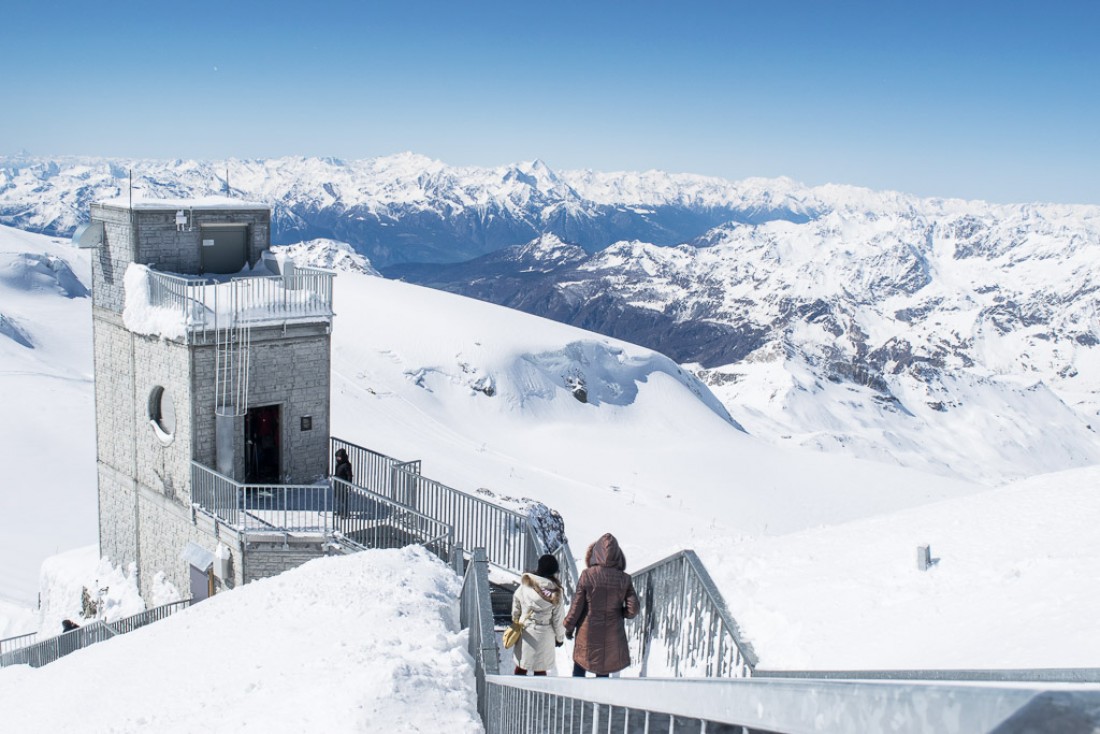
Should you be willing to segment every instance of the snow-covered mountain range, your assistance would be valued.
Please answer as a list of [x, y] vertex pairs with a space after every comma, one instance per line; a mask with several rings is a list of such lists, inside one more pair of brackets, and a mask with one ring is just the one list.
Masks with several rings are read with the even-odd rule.
[[84, 159], [0, 159], [0, 223], [62, 235], [86, 216], [89, 200], [127, 194], [132, 169], [136, 197], [197, 196], [224, 191], [273, 205], [275, 242], [291, 244], [307, 238], [333, 238], [296, 246], [295, 254], [317, 264], [368, 271], [372, 264], [387, 275], [467, 294], [655, 348], [696, 370], [748, 431], [774, 441], [840, 451], [992, 483], [1100, 462], [1100, 325], [1097, 318], [1097, 267], [1100, 263], [1100, 206], [1004, 205], [933, 199], [833, 185], [810, 188], [785, 179], [739, 181], [660, 173], [555, 172], [540, 161], [493, 168], [455, 168], [411, 153], [363, 161], [290, 158], [212, 163]]
[[360, 161], [308, 158], [289, 158], [212, 162], [69, 158], [0, 158], [0, 223], [46, 234], [65, 235], [86, 218], [91, 200], [130, 196], [132, 181], [134, 197], [183, 198], [225, 193], [273, 205], [273, 242], [285, 245], [305, 239], [328, 238], [349, 242], [377, 266], [398, 262], [456, 262], [527, 241], [547, 231], [593, 251], [623, 239], [638, 238], [668, 246], [696, 237], [711, 227], [730, 221], [808, 220], [828, 204], [789, 180], [732, 182], [688, 174], [672, 175], [660, 172], [608, 174], [589, 171], [556, 172], [540, 161], [490, 168], [455, 168], [413, 153]]

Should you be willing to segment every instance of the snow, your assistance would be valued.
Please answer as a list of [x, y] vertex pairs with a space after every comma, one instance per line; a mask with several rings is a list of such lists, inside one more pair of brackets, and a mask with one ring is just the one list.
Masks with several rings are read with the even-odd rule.
[[[4, 488], [0, 495], [0, 560], [0, 600], [24, 608], [34, 605], [43, 558], [97, 541], [94, 399], [92, 368], [91, 300], [78, 285], [91, 283], [89, 253], [73, 248], [68, 242], [0, 226], [0, 313], [20, 327], [33, 348], [0, 334], [0, 404], [4, 420], [0, 421], [0, 454], [3, 458]], [[21, 613], [24, 623], [10, 634], [33, 631]], [[0, 607], [0, 631], [10, 617]]]
[[19, 665], [0, 670], [0, 703], [6, 731], [160, 732], [237, 731], [415, 732], [419, 731], [480, 732], [471, 659], [465, 650], [466, 634], [458, 630], [456, 600], [461, 581], [443, 564], [419, 547], [319, 559], [286, 573], [214, 597], [155, 624], [71, 654], [38, 670]]
[[100, 200], [95, 202], [105, 206], [139, 210], [165, 210], [169, 209], [180, 210], [200, 209], [207, 210], [244, 210], [265, 209], [269, 207], [265, 203], [212, 195], [183, 198], [162, 198], [150, 197], [140, 194], [132, 200], [126, 196]]
[[[756, 646], [762, 668], [811, 669], [1095, 667], [1100, 655], [1100, 617], [1094, 613], [1100, 598], [1100, 501], [1097, 497], [1100, 466], [1037, 477], [983, 493], [874, 518], [777, 537], [709, 540], [699, 550], [748, 639], [769, 641]], [[916, 546], [929, 544], [935, 564], [927, 571], [917, 570]]]
[[186, 314], [177, 309], [169, 308], [154, 302], [151, 294], [150, 281], [150, 269], [146, 266], [130, 262], [124, 275], [125, 303], [123, 313], [123, 321], [127, 329], [140, 334], [159, 336], [168, 339], [177, 339], [183, 337], [187, 330]]
[[[466, 491], [487, 490], [504, 503], [528, 496], [560, 512], [576, 555], [604, 531], [617, 534], [633, 569], [685, 547], [696, 547], [766, 667], [1065, 666], [1096, 660], [1096, 525], [1100, 503], [1093, 469], [1057, 474], [998, 489], [896, 466], [770, 444], [744, 432], [719, 400], [685, 368], [650, 350], [481, 302], [349, 271], [335, 281], [340, 313], [333, 324], [333, 434], [404, 460], [422, 459], [425, 475]], [[10, 419], [0, 441], [13, 487], [34, 487], [36, 491], [3, 493], [1, 594], [29, 607], [42, 558], [95, 541], [96, 519], [88, 299], [1, 285], [4, 304], [34, 338], [34, 350], [0, 338], [0, 387]], [[327, 676], [294, 656], [299, 635], [319, 650], [349, 642], [333, 630], [351, 629], [369, 641], [391, 623], [337, 620], [322, 608], [356, 617], [389, 587], [423, 592], [431, 572], [379, 576], [389, 586], [365, 589], [373, 570], [335, 559], [344, 589], [329, 581], [299, 594], [293, 574], [217, 597], [208, 608], [227, 632], [192, 628], [188, 643], [164, 641], [163, 659], [181, 661], [234, 650], [218, 659], [233, 668], [273, 710], [294, 716], [276, 703], [292, 678], [319, 697], [312, 678]], [[370, 644], [366, 675], [381, 675], [392, 697], [380, 710], [419, 692], [420, 673], [397, 676], [385, 651], [402, 651], [403, 634]], [[0, 253], [44, 252], [63, 257], [86, 283], [86, 254], [46, 238], [0, 229]], [[224, 687], [235, 705], [253, 711], [239, 685], [216, 677], [218, 696], [182, 675], [160, 690], [192, 692], [221, 717], [232, 713], [218, 702]], [[53, 690], [65, 690], [78, 673], [6, 673], [0, 698], [23, 676], [45, 675]], [[924, 575], [915, 571], [915, 547], [928, 542], [941, 562]], [[247, 625], [249, 618], [294, 626], [264, 637]], [[282, 664], [269, 639], [289, 640], [292, 665]], [[450, 632], [439, 631], [437, 652], [451, 648]], [[74, 602], [65, 591], [49, 619]], [[332, 696], [351, 696], [353, 686], [334, 685]], [[589, 400], [576, 400], [573, 388], [583, 381]], [[140, 717], [155, 716], [146, 705], [131, 702]], [[62, 672], [75, 665], [75, 656], [56, 664]], [[226, 601], [244, 595], [241, 611]]]

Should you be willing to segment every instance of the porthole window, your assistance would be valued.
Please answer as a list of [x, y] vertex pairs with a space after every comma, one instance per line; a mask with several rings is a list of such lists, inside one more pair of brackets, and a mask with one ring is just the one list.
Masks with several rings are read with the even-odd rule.
[[161, 386], [157, 386], [152, 389], [149, 397], [148, 410], [148, 416], [151, 425], [158, 438], [165, 444], [171, 443], [174, 435], [176, 421], [173, 401], [167, 390]]

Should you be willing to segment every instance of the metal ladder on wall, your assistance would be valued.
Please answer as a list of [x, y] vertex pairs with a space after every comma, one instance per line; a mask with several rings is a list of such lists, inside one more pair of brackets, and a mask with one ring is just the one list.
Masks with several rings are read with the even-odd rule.
[[217, 414], [239, 416], [247, 414], [251, 353], [251, 326], [241, 319], [232, 318], [228, 325], [218, 324], [215, 329], [215, 397]]

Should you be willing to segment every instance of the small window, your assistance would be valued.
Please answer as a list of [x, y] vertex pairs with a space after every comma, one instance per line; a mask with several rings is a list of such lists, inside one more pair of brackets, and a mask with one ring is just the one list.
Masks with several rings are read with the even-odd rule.
[[173, 402], [169, 393], [161, 386], [155, 386], [149, 395], [148, 416], [154, 431], [159, 439], [166, 445], [172, 441], [174, 435], [176, 422]]

